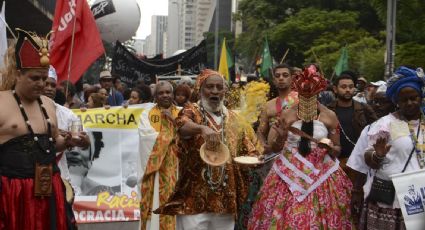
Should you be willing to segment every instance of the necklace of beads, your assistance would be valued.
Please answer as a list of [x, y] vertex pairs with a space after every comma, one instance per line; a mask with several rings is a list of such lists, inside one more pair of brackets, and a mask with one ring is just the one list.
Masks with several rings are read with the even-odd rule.
[[12, 92], [15, 99], [20, 109], [22, 115], [26, 124], [30, 134], [41, 150], [47, 154], [49, 154], [52, 152], [52, 148], [53, 144], [54, 141], [52, 137], [51, 122], [46, 110], [40, 98], [36, 99], [39, 105], [42, 112], [43, 116], [47, 123], [47, 132], [49, 139], [49, 144], [47, 148], [44, 148], [39, 139], [35, 134], [32, 128], [31, 123], [29, 120], [27, 115], [24, 109], [24, 107], [18, 95], [17, 95], [15, 90], [12, 91]]
[[[415, 135], [414, 130], [413, 124], [408, 123], [408, 125], [413, 146], [414, 146], [416, 154], [420, 167], [420, 168], [424, 168], [425, 166], [425, 156], [424, 152], [425, 142], [424, 128], [425, 124], [421, 124], [424, 119], [424, 117], [422, 113], [420, 120], [419, 118], [418, 130], [417, 135]], [[418, 140], [419, 134], [419, 130], [421, 131], [422, 135], [422, 140], [420, 144]]]
[[[225, 165], [219, 166], [220, 167], [218, 176], [217, 180], [214, 180], [213, 177], [214, 173], [213, 172], [213, 168], [209, 165], [207, 163], [207, 168], [204, 172], [204, 178], [205, 178], [209, 188], [212, 192], [218, 191], [223, 187], [227, 186], [228, 175], [226, 174]], [[221, 121], [220, 125], [221, 129], [219, 131], [215, 126], [214, 128], [214, 123], [208, 118], [205, 110], [202, 105], [201, 105], [200, 109], [203, 117], [204, 125], [210, 127], [208, 124], [208, 120], [211, 124], [211, 127], [216, 131], [221, 133], [221, 138], [223, 143], [225, 143], [225, 132], [224, 134], [225, 126], [225, 121], [226, 117], [222, 109], [220, 113]]]

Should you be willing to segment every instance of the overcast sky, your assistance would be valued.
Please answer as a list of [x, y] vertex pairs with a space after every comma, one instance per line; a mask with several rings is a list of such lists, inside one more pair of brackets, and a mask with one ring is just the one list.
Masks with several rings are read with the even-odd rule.
[[151, 16], [154, 15], [167, 15], [168, 13], [168, 0], [137, 0], [141, 9], [141, 19], [139, 28], [136, 34], [136, 37], [144, 38], [151, 33]]

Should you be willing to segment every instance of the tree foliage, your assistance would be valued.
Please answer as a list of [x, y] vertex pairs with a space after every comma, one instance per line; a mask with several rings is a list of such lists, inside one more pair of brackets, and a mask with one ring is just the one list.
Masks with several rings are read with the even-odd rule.
[[[327, 77], [331, 77], [342, 47], [347, 45], [349, 57], [349, 65], [351, 69], [363, 75], [370, 80], [382, 79], [384, 72], [385, 38], [386, 0], [305, 0], [301, 1], [295, 0], [241, 0], [237, 18], [243, 22], [244, 31], [241, 36], [237, 38], [235, 45], [236, 50], [245, 58], [246, 63], [252, 63], [256, 56], [260, 55], [259, 50], [263, 43], [265, 35], [269, 38], [270, 49], [276, 61], [280, 61], [285, 51], [289, 48], [289, 53], [285, 61], [294, 66], [301, 66], [307, 63], [319, 62]], [[425, 0], [404, 0], [397, 2], [397, 36], [396, 65], [405, 64], [416, 66], [424, 66], [425, 45], [425, 17], [419, 17], [425, 10]]]

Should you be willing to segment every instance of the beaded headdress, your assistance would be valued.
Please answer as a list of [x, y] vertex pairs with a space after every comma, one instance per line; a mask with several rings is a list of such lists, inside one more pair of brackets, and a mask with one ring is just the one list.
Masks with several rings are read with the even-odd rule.
[[327, 83], [326, 79], [319, 73], [314, 65], [311, 65], [302, 72], [294, 77], [293, 82], [293, 87], [298, 93], [299, 100], [298, 113], [298, 117], [305, 122], [309, 122], [317, 118], [317, 96], [322, 90], [326, 89]]
[[15, 49], [15, 53], [17, 69], [43, 68], [49, 68], [50, 62], [49, 57], [49, 53], [48, 40], [49, 34], [45, 37], [40, 37], [34, 33], [25, 31], [20, 29], [16, 29], [18, 33], [18, 38]]

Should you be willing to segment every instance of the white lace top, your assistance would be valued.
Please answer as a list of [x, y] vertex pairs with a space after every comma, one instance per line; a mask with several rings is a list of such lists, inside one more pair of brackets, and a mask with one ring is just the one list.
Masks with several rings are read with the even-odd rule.
[[[314, 130], [313, 133], [313, 137], [318, 140], [319, 140], [323, 138], [327, 138], [328, 134], [328, 130], [324, 123], [318, 120], [314, 120], [313, 122], [313, 126]], [[298, 143], [299, 143], [301, 137], [290, 132], [288, 132], [287, 143], [287, 147], [290, 148], [298, 147]], [[294, 127], [300, 130], [301, 130], [302, 122], [300, 119], [292, 124], [292, 127]], [[316, 147], [316, 143], [311, 142], [311, 148], [315, 148]]]

